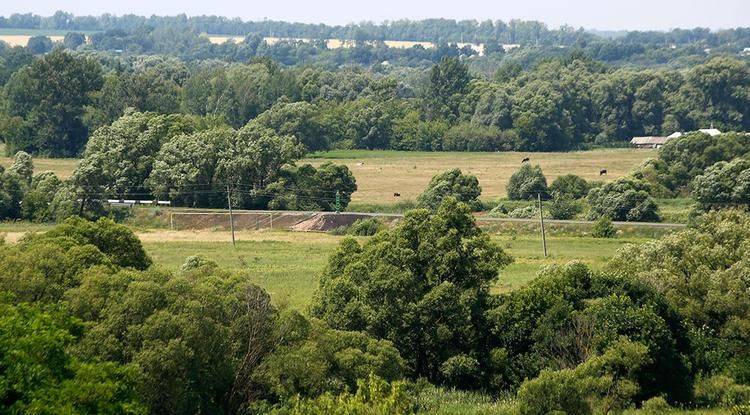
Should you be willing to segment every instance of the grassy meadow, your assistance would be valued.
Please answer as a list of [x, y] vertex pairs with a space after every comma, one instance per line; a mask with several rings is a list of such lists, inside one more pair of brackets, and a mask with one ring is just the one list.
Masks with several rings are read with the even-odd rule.
[[[308, 305], [317, 286], [319, 276], [325, 266], [328, 257], [343, 237], [322, 233], [295, 233], [283, 231], [252, 231], [238, 232], [236, 248], [231, 247], [229, 232], [223, 231], [181, 231], [155, 230], [138, 233], [147, 251], [157, 264], [172, 270], [177, 270], [189, 255], [201, 254], [228, 269], [248, 274], [251, 280], [267, 290], [276, 303], [303, 310]], [[573, 260], [580, 260], [596, 268], [601, 268], [625, 243], [642, 243], [650, 239], [638, 236], [624, 236], [612, 239], [599, 239], [583, 236], [552, 235], [548, 237], [548, 258], [543, 256], [540, 235], [508, 231], [493, 234], [493, 239], [515, 258], [515, 262], [500, 272], [500, 277], [493, 288], [493, 292], [503, 292], [522, 286], [535, 277], [540, 267], [551, 264], [563, 264]], [[361, 236], [360, 240], [363, 244], [368, 239]]]

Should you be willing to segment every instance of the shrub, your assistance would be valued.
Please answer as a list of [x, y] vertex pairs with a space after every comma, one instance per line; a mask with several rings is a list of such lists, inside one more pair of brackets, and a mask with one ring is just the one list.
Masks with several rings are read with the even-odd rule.
[[557, 177], [552, 183], [549, 188], [550, 192], [569, 196], [574, 199], [579, 199], [585, 197], [592, 186], [584, 179], [579, 176], [572, 174], [568, 174]]
[[352, 235], [359, 236], [372, 236], [381, 230], [385, 229], [387, 227], [381, 221], [374, 217], [364, 219], [359, 219], [352, 224], [347, 231], [347, 233]]
[[549, 194], [546, 179], [542, 172], [540, 165], [532, 166], [529, 164], [525, 164], [511, 176], [507, 185], [507, 190], [509, 199], [514, 200], [522, 200], [535, 199], [540, 193], [542, 198], [547, 198]]
[[411, 414], [416, 412], [415, 404], [407, 392], [405, 382], [394, 382], [390, 384], [375, 376], [371, 376], [367, 379], [358, 380], [356, 394], [344, 393], [339, 395], [325, 394], [313, 399], [305, 399], [295, 398], [292, 402], [292, 408], [288, 411], [288, 415], [402, 415]]
[[107, 218], [102, 218], [94, 222], [73, 216], [62, 223], [39, 237], [40, 239], [50, 238], [69, 237], [81, 244], [92, 244], [111, 259], [114, 264], [123, 267], [131, 267], [142, 270], [147, 268], [153, 263], [144, 250], [140, 240], [130, 229]]
[[649, 415], [656, 415], [663, 414], [669, 412], [672, 408], [663, 396], [659, 396], [648, 399], [642, 403], [642, 411]]
[[631, 178], [620, 178], [601, 187], [590, 190], [587, 197], [587, 201], [590, 206], [588, 217], [593, 220], [602, 216], [606, 216], [613, 220], [624, 221], [659, 221], [660, 219], [657, 205], [649, 195], [649, 185], [642, 181]]
[[557, 371], [544, 370], [534, 379], [524, 382], [518, 391], [519, 414], [524, 415], [545, 415], [559, 411], [563, 413], [585, 415], [593, 413], [588, 402], [585, 383], [578, 373], [571, 369], [564, 369]]
[[424, 192], [418, 197], [417, 201], [420, 207], [425, 207], [431, 209], [435, 209], [447, 198], [452, 197], [461, 202], [465, 203], [475, 210], [481, 209], [481, 205], [478, 198], [481, 194], [481, 188], [476, 177], [468, 174], [463, 174], [460, 169], [450, 169], [433, 177]]
[[498, 205], [491, 209], [489, 213], [487, 214], [491, 217], [504, 217], [508, 216], [509, 210], [503, 203], [499, 203]]
[[538, 217], [539, 211], [537, 207], [533, 205], [527, 205], [529, 206], [519, 207], [513, 210], [508, 213], [508, 217], [513, 218], [526, 219], [530, 219]]
[[595, 221], [592, 227], [592, 236], [596, 238], [613, 238], [616, 234], [616, 230], [609, 218], [605, 216], [601, 216], [600, 218]]
[[468, 388], [475, 384], [478, 379], [480, 371], [479, 362], [475, 359], [464, 354], [461, 354], [451, 357], [442, 363], [440, 370], [445, 384], [461, 388]]
[[564, 220], [568, 220], [574, 218], [582, 209], [581, 205], [573, 199], [573, 197], [566, 193], [555, 192], [551, 202], [546, 205], [549, 212], [549, 216], [553, 219]]
[[697, 404], [707, 407], [729, 407], [745, 403], [750, 402], [750, 386], [736, 384], [733, 379], [725, 376], [717, 375], [711, 377], [699, 379], [695, 384], [694, 389], [695, 396]]

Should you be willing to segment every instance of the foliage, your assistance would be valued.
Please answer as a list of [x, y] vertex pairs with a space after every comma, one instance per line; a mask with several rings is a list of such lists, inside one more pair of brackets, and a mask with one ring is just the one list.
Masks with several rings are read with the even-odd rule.
[[438, 64], [433, 67], [430, 72], [430, 82], [427, 102], [430, 107], [430, 114], [432, 118], [442, 118], [455, 119], [459, 114], [459, 106], [463, 94], [467, 92], [470, 78], [468, 66], [456, 58], [445, 58]]
[[718, 208], [733, 206], [739, 206], [750, 207], [750, 161], [745, 159], [737, 159], [728, 162], [721, 161], [707, 168], [704, 173], [696, 177], [691, 183], [692, 195], [703, 209]]
[[[426, 210], [411, 211], [394, 229], [378, 233], [362, 246], [352, 239], [344, 240], [336, 253], [331, 256], [312, 307], [312, 313], [336, 329], [365, 331], [374, 337], [391, 341], [406, 361], [408, 369], [414, 376], [423, 376], [439, 383], [465, 379], [445, 378], [454, 371], [440, 371], [450, 359], [462, 355], [472, 356], [482, 366], [489, 360], [489, 350], [482, 349], [485, 320], [482, 311], [489, 307], [489, 284], [497, 278], [498, 269], [509, 263], [512, 259], [478, 229], [468, 207], [452, 198], [447, 198], [432, 215]], [[479, 386], [481, 382], [473, 381], [470, 386]]]
[[620, 251], [608, 266], [615, 272], [634, 277], [658, 291], [689, 323], [691, 342], [695, 350], [691, 359], [695, 370], [709, 375], [723, 373], [744, 384], [750, 380], [750, 371], [747, 364], [750, 353], [746, 332], [739, 328], [745, 326], [750, 318], [750, 306], [744, 293], [747, 288], [748, 252], [747, 240], [750, 234], [750, 216], [736, 209], [707, 213], [698, 222], [697, 226], [665, 237], [660, 240], [638, 246], [628, 245]]
[[369, 378], [359, 380], [355, 394], [345, 393], [339, 395], [325, 394], [313, 399], [296, 399], [292, 401], [292, 407], [288, 412], [284, 411], [282, 413], [292, 415], [402, 415], [415, 413], [413, 402], [410, 398], [403, 382], [394, 382], [390, 384], [370, 374]]
[[61, 50], [57, 49], [43, 57], [20, 69], [11, 76], [5, 88], [8, 116], [17, 117], [20, 122], [19, 129], [13, 133], [0, 132], [6, 144], [6, 151], [11, 154], [20, 150], [56, 157], [70, 157], [78, 154], [86, 143], [88, 132], [82, 121], [83, 107], [90, 102], [90, 93], [100, 88], [102, 84], [101, 67], [93, 58], [75, 56]]
[[[690, 398], [691, 380], [687, 359], [691, 350], [679, 316], [666, 304], [666, 300], [645, 284], [625, 278], [595, 273], [581, 263], [570, 263], [564, 266], [556, 266], [543, 269], [537, 278], [524, 287], [500, 297], [490, 315], [493, 347], [503, 349], [507, 355], [509, 364], [500, 366], [493, 386], [497, 388], [515, 387], [524, 380], [536, 378], [543, 369], [561, 370], [544, 376], [535, 387], [545, 390], [560, 381], [565, 388], [581, 388], [585, 391], [606, 391], [596, 398], [612, 406], [615, 401], [636, 400], [664, 393], [670, 401], [686, 402]], [[638, 365], [628, 364], [623, 367], [627, 376], [607, 374], [601, 369], [619, 361], [617, 357], [624, 350], [636, 350], [645, 346], [646, 354]], [[576, 384], [585, 376], [564, 371], [576, 367], [589, 372], [597, 381], [583, 386]], [[642, 345], [634, 349], [624, 346], [623, 336]], [[617, 384], [611, 383], [630, 378], [631, 384]], [[632, 384], [637, 384], [637, 391], [633, 391]], [[621, 392], [609, 396], [621, 387]]]
[[633, 178], [626, 177], [615, 180], [597, 188], [591, 189], [586, 199], [590, 207], [588, 217], [592, 220], [604, 216], [617, 221], [634, 221], [655, 222], [660, 220], [658, 207], [648, 192], [649, 187], [647, 183]]
[[740, 157], [750, 154], [750, 144], [743, 134], [733, 133], [726, 133], [713, 137], [707, 134], [699, 133], [691, 133], [669, 140], [659, 151], [659, 157], [653, 166], [655, 171], [653, 180], [671, 190], [676, 190], [681, 187], [687, 186], [695, 177], [704, 173], [707, 168], [716, 163], [722, 161], [728, 162]]
[[270, 398], [283, 402], [297, 396], [312, 398], [325, 393], [342, 393], [357, 390], [358, 381], [372, 374], [389, 381], [402, 378], [404, 370], [404, 361], [390, 342], [383, 340], [375, 340], [360, 332], [347, 332], [330, 329], [318, 321], [308, 321], [301, 315], [292, 312], [287, 315], [282, 315], [276, 336], [280, 340], [275, 349], [261, 364], [253, 376], [254, 380]]
[[565, 174], [567, 175], [558, 176], [552, 183], [549, 188], [550, 192], [568, 196], [574, 199], [580, 199], [585, 197], [592, 186], [584, 179], [579, 176], [572, 174]]
[[148, 410], [140, 401], [137, 389], [139, 374], [138, 367], [107, 362], [86, 363], [81, 361], [70, 353], [69, 348], [75, 341], [81, 330], [80, 323], [60, 310], [45, 311], [30, 305], [11, 305], [0, 301], [0, 367], [4, 368], [0, 374], [0, 396], [3, 402], [3, 413], [48, 413], [146, 415]]
[[81, 245], [92, 245], [111, 260], [113, 264], [122, 267], [130, 267], [142, 270], [147, 268], [153, 263], [144, 250], [140, 240], [130, 229], [107, 218], [102, 218], [94, 222], [77, 217], [73, 217], [66, 220], [61, 224], [41, 235], [29, 238], [33, 242], [69, 238]]
[[666, 400], [662, 396], [657, 396], [647, 400], [642, 403], [642, 408], [643, 412], [650, 415], [654, 415], [661, 414], [669, 412], [672, 408]]
[[613, 225], [611, 219], [606, 216], [600, 216], [594, 223], [592, 227], [592, 236], [596, 238], [614, 238], [617, 232], [616, 229]]
[[569, 193], [563, 193], [553, 192], [553, 196], [551, 200], [547, 205], [547, 209], [551, 218], [559, 220], [568, 220], [572, 219], [582, 211], [582, 207], [580, 203], [574, 199]]
[[81, 355], [91, 359], [104, 359], [136, 365], [142, 369], [141, 396], [154, 413], [228, 413], [243, 405], [252, 391], [249, 381], [253, 372], [273, 344], [272, 333], [274, 310], [266, 293], [240, 279], [234, 279], [210, 264], [190, 268], [175, 276], [156, 270], [141, 273], [123, 270], [115, 273], [91, 272], [86, 274], [78, 287], [65, 293], [73, 314], [87, 322], [89, 327], [76, 348]]
[[36, 222], [53, 222], [59, 213], [53, 210], [52, 202], [63, 184], [53, 172], [43, 172], [34, 176], [29, 187], [23, 196], [21, 203], [21, 216], [26, 219]]
[[8, 173], [14, 174], [26, 184], [31, 184], [33, 172], [34, 170], [32, 157], [27, 153], [23, 151], [19, 151], [15, 156], [12, 164], [8, 169]]
[[525, 164], [511, 176], [507, 185], [508, 198], [512, 200], [521, 200], [536, 199], [538, 194], [545, 199], [549, 196], [549, 192], [546, 180], [539, 165], [533, 166], [529, 164]]
[[716, 375], [711, 377], [700, 379], [695, 383], [695, 392], [696, 402], [700, 405], [706, 407], [722, 407], [727, 408], [745, 403], [750, 401], [750, 386], [736, 384], [733, 379], [720, 375]]
[[196, 127], [189, 117], [178, 115], [161, 115], [150, 113], [135, 112], [124, 116], [110, 125], [99, 128], [88, 142], [81, 161], [75, 171], [73, 177], [74, 182], [88, 193], [93, 193], [97, 196], [102, 195], [110, 195], [122, 198], [131, 194], [140, 195], [147, 192], [146, 181], [153, 169], [154, 157], [164, 143], [174, 136], [194, 131]]
[[24, 182], [19, 176], [8, 171], [0, 170], [0, 219], [15, 219], [21, 217], [21, 203], [23, 198]]
[[424, 207], [435, 210], [448, 198], [454, 198], [460, 202], [466, 203], [475, 210], [481, 205], [478, 199], [481, 193], [481, 188], [476, 177], [468, 174], [463, 174], [460, 169], [451, 169], [434, 176], [423, 193], [417, 199], [418, 205]]
[[374, 217], [371, 217], [366, 219], [359, 219], [352, 224], [347, 231], [348, 234], [356, 236], [372, 236], [381, 231], [386, 229], [388, 227], [378, 219]]
[[333, 211], [337, 209], [337, 199], [339, 209], [342, 210], [346, 208], [351, 200], [351, 194], [357, 189], [356, 180], [347, 166], [343, 165], [337, 165], [327, 162], [316, 168], [309, 164], [305, 164], [295, 168], [285, 168], [279, 174], [280, 178], [265, 188], [270, 200], [267, 206], [272, 209], [301, 210], [318, 210]]
[[527, 205], [529, 206], [518, 207], [508, 212], [507, 216], [511, 218], [528, 219], [533, 219], [539, 217], [539, 210], [537, 206], [533, 205]]

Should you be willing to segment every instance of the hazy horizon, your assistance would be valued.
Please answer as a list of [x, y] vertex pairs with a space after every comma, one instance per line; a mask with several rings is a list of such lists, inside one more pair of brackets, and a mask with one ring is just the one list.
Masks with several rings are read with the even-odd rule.
[[292, 0], [282, 3], [239, 4], [235, 1], [217, 0], [210, 2], [168, 0], [159, 2], [143, 0], [124, 2], [80, 0], [73, 3], [47, 0], [33, 0], [0, 6], [0, 15], [7, 16], [14, 13], [31, 13], [48, 16], [59, 10], [78, 15], [99, 15], [107, 13], [120, 16], [125, 14], [146, 15], [213, 15], [255, 21], [267, 19], [294, 22], [336, 25], [342, 25], [367, 21], [377, 23], [402, 19], [419, 20], [430, 18], [441, 18], [461, 20], [507, 20], [516, 19], [541, 21], [554, 28], [565, 24], [578, 28], [605, 31], [636, 30], [667, 30], [675, 28], [707, 27], [713, 30], [750, 26], [750, 0], [719, 0], [709, 1], [682, 0], [648, 1], [644, 0], [612, 1], [603, 7], [599, 1], [591, 0], [556, 1], [552, 0], [528, 0], [521, 2], [492, 2], [484, 0], [466, 0], [459, 2], [408, 2], [389, 0], [354, 5], [345, 0], [320, 0], [315, 2], [298, 0]]

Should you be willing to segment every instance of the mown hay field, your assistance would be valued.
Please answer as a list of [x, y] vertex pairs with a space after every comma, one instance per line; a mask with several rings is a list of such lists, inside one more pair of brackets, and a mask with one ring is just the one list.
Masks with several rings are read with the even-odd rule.
[[[610, 181], [626, 175], [646, 160], [656, 156], [656, 150], [630, 149], [604, 149], [579, 152], [551, 153], [498, 152], [494, 153], [444, 152], [411, 152], [352, 150], [318, 153], [303, 161], [318, 165], [328, 161], [346, 165], [352, 170], [357, 181], [358, 189], [351, 197], [354, 204], [380, 204], [395, 203], [394, 193], [401, 194], [400, 200], [414, 200], [424, 189], [435, 174], [450, 168], [459, 168], [478, 177], [482, 190], [482, 200], [492, 200], [506, 197], [506, 185], [510, 176], [520, 167], [522, 158], [529, 157], [532, 164], [540, 164], [550, 184], [558, 175], [575, 174], [590, 180]], [[607, 176], [598, 175], [601, 169], [607, 169]]]
[[[497, 152], [416, 152], [353, 150], [317, 153], [299, 162], [319, 165], [327, 161], [347, 165], [353, 172], [357, 181], [358, 189], [352, 196], [353, 204], [391, 204], [406, 200], [414, 200], [424, 189], [435, 174], [454, 167], [477, 176], [482, 187], [482, 200], [493, 200], [506, 197], [505, 187], [509, 178], [520, 166], [522, 158], [529, 157], [532, 164], [540, 164], [549, 182], [558, 176], [571, 173], [579, 175], [589, 180], [599, 180], [610, 181], [625, 175], [648, 159], [656, 156], [656, 150], [614, 149], [605, 149], [580, 152], [545, 153]], [[35, 172], [52, 171], [62, 178], [70, 177], [79, 160], [73, 159], [34, 158]], [[0, 157], [0, 165], [7, 167], [13, 162], [12, 157]], [[608, 173], [605, 177], [599, 175], [600, 169], [607, 169]], [[402, 196], [396, 200], [393, 193], [398, 193]], [[5, 149], [0, 146], [0, 154]]]

